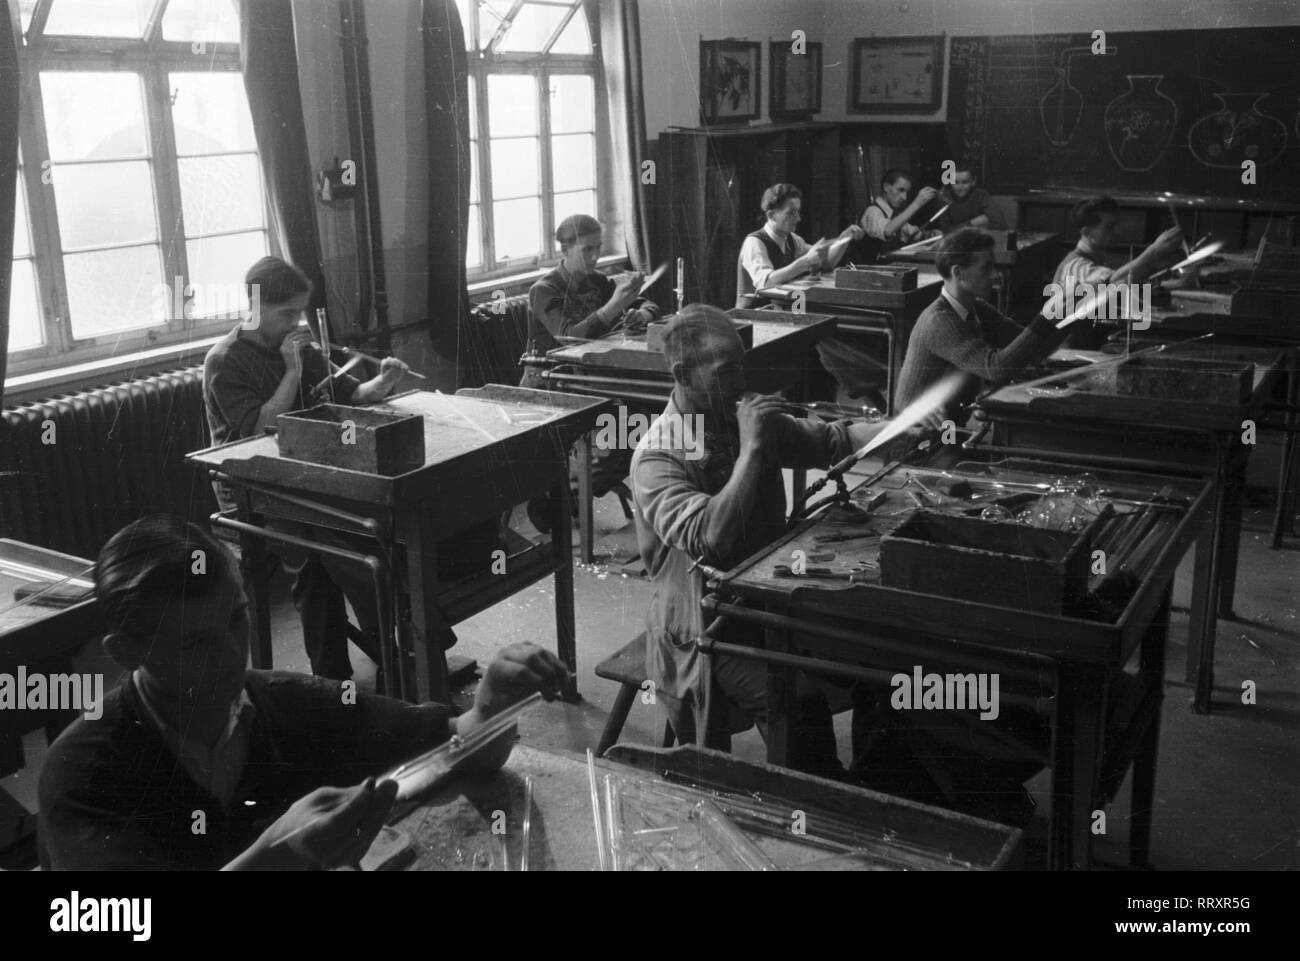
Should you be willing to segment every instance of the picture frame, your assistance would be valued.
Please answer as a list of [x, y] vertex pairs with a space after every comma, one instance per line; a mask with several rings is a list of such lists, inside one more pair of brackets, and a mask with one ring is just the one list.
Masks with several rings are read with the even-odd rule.
[[761, 43], [741, 40], [726, 39], [722, 40], [700, 40], [700, 97], [702, 124], [707, 125], [745, 122], [761, 118], [762, 67]]
[[821, 112], [823, 55], [821, 42], [807, 42], [803, 53], [794, 53], [789, 42], [769, 41], [770, 77], [769, 101], [772, 120], [786, 120], [806, 118]]
[[850, 111], [858, 113], [879, 113], [918, 114], [937, 113], [941, 107], [945, 52], [944, 36], [927, 36], [857, 38], [852, 43], [852, 84], [850, 88]]

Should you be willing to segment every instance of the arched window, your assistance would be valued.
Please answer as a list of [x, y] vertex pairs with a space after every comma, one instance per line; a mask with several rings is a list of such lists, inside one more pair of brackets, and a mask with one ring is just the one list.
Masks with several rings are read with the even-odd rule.
[[559, 253], [554, 237], [555, 225], [574, 212], [601, 216], [601, 203], [607, 192], [600, 173], [609, 169], [605, 93], [596, 41], [598, 37], [597, 4], [588, 0], [457, 0], [469, 52], [472, 171], [467, 266], [471, 277], [485, 278], [557, 261]]
[[10, 313], [10, 371], [47, 367], [62, 354], [68, 361], [182, 341], [227, 329], [243, 303], [242, 276], [248, 265], [269, 251], [268, 222], [260, 167], [239, 61], [239, 24], [233, 0], [20, 0], [18, 14], [23, 40], [19, 54], [24, 83], [20, 125], [21, 148]]

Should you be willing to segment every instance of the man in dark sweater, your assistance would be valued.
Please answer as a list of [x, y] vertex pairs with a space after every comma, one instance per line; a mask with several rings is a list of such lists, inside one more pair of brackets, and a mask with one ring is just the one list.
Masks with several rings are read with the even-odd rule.
[[994, 273], [993, 236], [974, 228], [962, 228], [940, 241], [935, 266], [945, 281], [940, 296], [920, 316], [910, 336], [907, 353], [899, 379], [896, 404], [901, 410], [932, 384], [957, 370], [969, 374], [966, 386], [945, 406], [945, 416], [959, 426], [967, 420], [970, 406], [983, 389], [1007, 382], [1058, 347], [1064, 335], [1047, 317], [1038, 316], [1025, 328], [1003, 315], [984, 299], [991, 295]]
[[[315, 347], [310, 330], [299, 325], [309, 304], [313, 285], [293, 264], [268, 256], [252, 266], [245, 277], [254, 311], [249, 321], [235, 328], [211, 348], [204, 361], [204, 399], [212, 443], [222, 444], [258, 435], [282, 413], [308, 408], [331, 398], [339, 404], [358, 405], [382, 399], [395, 387], [408, 367], [397, 358], [385, 358], [378, 376], [364, 384], [345, 374], [334, 376], [332, 390], [321, 386], [329, 375], [323, 353]], [[352, 603], [365, 637], [377, 637], [378, 629], [372, 587], [364, 572], [350, 568], [345, 562], [282, 544], [273, 548], [294, 580], [293, 599], [303, 625], [304, 641], [314, 674], [341, 680], [353, 675], [347, 648], [347, 619], [343, 601], [344, 592]], [[319, 540], [328, 535], [274, 519], [267, 526], [281, 532]], [[223, 511], [234, 507], [233, 491], [218, 483], [214, 488]], [[354, 550], [354, 545], [342, 540], [336, 545]], [[376, 649], [365, 652], [377, 660]]]
[[[392, 808], [397, 785], [373, 776], [456, 733], [463, 737], [493, 715], [535, 690], [552, 699], [568, 676], [556, 657], [529, 644], [508, 648], [488, 668], [471, 710], [456, 718], [441, 704], [414, 705], [358, 693], [347, 685], [283, 672], [248, 671], [248, 606], [228, 553], [198, 528], [178, 518], [159, 515], [136, 521], [110, 539], [97, 560], [96, 592], [109, 628], [104, 647], [130, 675], [105, 698], [102, 717], [92, 722], [79, 717], [52, 745], [40, 778], [40, 850], [43, 867], [57, 869], [303, 869], [351, 863], [363, 855]], [[472, 759], [478, 769], [496, 769], [509, 754], [511, 738], [506, 736]]]

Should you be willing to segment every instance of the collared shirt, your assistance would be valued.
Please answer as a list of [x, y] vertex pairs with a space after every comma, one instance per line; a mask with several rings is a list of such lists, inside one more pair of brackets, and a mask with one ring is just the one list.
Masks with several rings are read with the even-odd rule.
[[[743, 243], [740, 254], [740, 263], [749, 281], [748, 289], [738, 293], [748, 294], [756, 290], [762, 290], [768, 286], [770, 274], [778, 268], [774, 265], [765, 245], [759, 238], [749, 235]], [[777, 234], [770, 220], [760, 229], [777, 247], [783, 249], [791, 262], [809, 251], [809, 244], [797, 234], [790, 234], [783, 241]]]
[[945, 285], [941, 290], [941, 296], [945, 298], [962, 321], [966, 320], [969, 314], [969, 309], [963, 305], [955, 298], [950, 293]]
[[704, 730], [711, 676], [708, 657], [695, 650], [694, 641], [704, 630], [700, 601], [703, 593], [703, 573], [690, 569], [697, 558], [720, 569], [732, 566], [775, 538], [785, 529], [786, 506], [782, 467], [823, 467], [853, 452], [847, 421], [829, 424], [774, 414], [751, 513], [741, 520], [741, 535], [731, 552], [722, 557], [708, 540], [708, 506], [731, 478], [741, 448], [736, 424], [717, 425], [704, 421], [703, 444], [689, 426], [695, 424], [695, 413], [681, 409], [675, 393], [660, 416], [650, 425], [634, 453], [630, 473], [639, 550], [654, 587], [647, 618], [647, 672], [671, 712], [681, 711], [689, 696], [699, 732]]
[[249, 734], [257, 711], [244, 689], [231, 705], [227, 725], [214, 745], [205, 745], [168, 725], [149, 699], [144, 687], [137, 683], [136, 688], [147, 715], [162, 736], [166, 744], [192, 779], [220, 802], [224, 810], [231, 809], [249, 754]]

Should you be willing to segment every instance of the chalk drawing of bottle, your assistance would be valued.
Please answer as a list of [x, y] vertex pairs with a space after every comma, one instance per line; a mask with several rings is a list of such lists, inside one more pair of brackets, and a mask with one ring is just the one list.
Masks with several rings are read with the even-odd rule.
[[1163, 156], [1173, 137], [1178, 117], [1177, 105], [1173, 99], [1158, 88], [1164, 75], [1127, 75], [1129, 90], [1112, 100], [1105, 109], [1104, 122], [1107, 145], [1116, 163], [1122, 170], [1135, 172], [1150, 170]]
[[1188, 143], [1193, 157], [1202, 164], [1213, 167], [1239, 168], [1243, 160], [1252, 160], [1259, 164], [1267, 164], [1281, 157], [1287, 143], [1287, 128], [1281, 120], [1262, 112], [1258, 105], [1269, 94], [1256, 92], [1219, 92], [1214, 94], [1221, 107], [1198, 119], [1189, 130]]
[[[1056, 63], [1053, 68], [1057, 79], [1040, 101], [1040, 118], [1046, 138], [1051, 145], [1058, 147], [1066, 146], [1077, 131], [1081, 119], [1084, 102], [1083, 94], [1071, 84], [1071, 63], [1075, 58], [1093, 55], [1090, 46], [1064, 47], [1056, 57]], [[1114, 57], [1118, 52], [1118, 47], [1110, 46], [1105, 51], [1105, 55]]]

